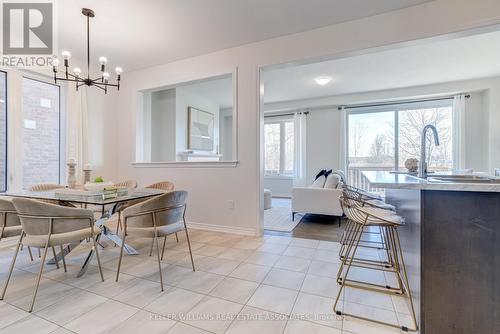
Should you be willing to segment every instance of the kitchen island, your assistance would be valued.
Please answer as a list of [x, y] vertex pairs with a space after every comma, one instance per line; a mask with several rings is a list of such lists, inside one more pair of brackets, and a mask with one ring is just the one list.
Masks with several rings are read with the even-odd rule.
[[387, 172], [363, 172], [372, 187], [385, 189], [386, 201], [396, 207], [398, 213], [405, 218], [405, 224], [399, 230], [419, 322], [420, 334], [476, 333], [481, 334], [500, 333], [500, 182], [434, 182], [405, 174], [395, 174]]

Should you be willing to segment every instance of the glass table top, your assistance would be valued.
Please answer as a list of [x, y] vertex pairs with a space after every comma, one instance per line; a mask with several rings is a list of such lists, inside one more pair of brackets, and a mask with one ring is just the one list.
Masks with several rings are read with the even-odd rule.
[[18, 197], [35, 199], [52, 200], [77, 203], [100, 205], [114, 204], [137, 199], [142, 199], [159, 195], [166, 192], [163, 190], [147, 188], [142, 188], [140, 189], [132, 189], [125, 192], [119, 193], [117, 197], [104, 199], [102, 194], [84, 194], [80, 191], [78, 191], [73, 194], [69, 191], [65, 191], [64, 193], [52, 191], [47, 191], [39, 192], [26, 190], [14, 192], [8, 192], [1, 194], [2, 196], [13, 197]]

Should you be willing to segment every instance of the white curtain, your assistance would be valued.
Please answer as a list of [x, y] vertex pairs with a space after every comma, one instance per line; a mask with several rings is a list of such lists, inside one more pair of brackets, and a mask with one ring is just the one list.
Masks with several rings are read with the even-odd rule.
[[347, 114], [345, 107], [341, 107], [339, 121], [340, 121], [339, 138], [339, 169], [343, 171], [347, 176], [347, 168], [346, 164], [347, 156]]
[[302, 187], [306, 186], [306, 148], [307, 126], [307, 114], [303, 112], [297, 112], [294, 116], [294, 167], [295, 165], [294, 172], [295, 173], [293, 182], [295, 187]]
[[461, 94], [454, 97], [453, 108], [453, 153], [454, 169], [465, 169], [465, 149], [466, 151], [465, 142], [465, 95]]
[[80, 183], [83, 181], [82, 169], [85, 164], [88, 163], [88, 116], [86, 91], [86, 87], [80, 87], [77, 92], [72, 85], [67, 87], [66, 129], [66, 160], [75, 159], [77, 163], [76, 174], [77, 182]]

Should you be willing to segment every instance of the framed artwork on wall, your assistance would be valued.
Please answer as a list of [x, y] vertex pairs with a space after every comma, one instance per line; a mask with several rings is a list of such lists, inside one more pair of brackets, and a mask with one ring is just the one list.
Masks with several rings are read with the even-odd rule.
[[215, 118], [214, 114], [189, 106], [188, 109], [188, 149], [199, 151], [214, 151], [214, 128]]

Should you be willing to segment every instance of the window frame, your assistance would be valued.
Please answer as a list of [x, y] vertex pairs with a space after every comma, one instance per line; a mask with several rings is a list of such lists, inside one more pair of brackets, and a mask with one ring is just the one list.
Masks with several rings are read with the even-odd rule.
[[8, 181], [9, 177], [8, 161], [9, 153], [9, 143], [8, 139], [9, 135], [9, 128], [8, 105], [8, 72], [3, 70], [0, 70], [1, 73], [4, 73], [5, 77], [4, 79], [5, 87], [5, 99], [4, 103], [5, 121], [5, 163], [5, 167], [4, 165], [5, 170], [4, 189], [6, 190], [0, 191], [0, 193], [4, 193], [8, 191], [8, 187], [9, 183]]
[[[61, 124], [62, 120], [61, 99], [62, 92], [61, 89], [61, 85], [51, 82], [47, 79], [42, 78], [34, 76], [23, 75], [21, 80], [30, 80], [54, 86], [58, 88], [58, 183], [61, 184], [61, 178], [62, 167], [61, 169], [63, 153], [62, 152], [63, 149], [62, 144], [62, 134], [63, 136]], [[22, 99], [22, 83], [21, 86], [21, 112], [23, 112], [22, 107], [23, 102]], [[21, 181], [22, 183], [22, 178]], [[20, 185], [23, 186], [25, 185]]]
[[[292, 179], [294, 176], [296, 167], [295, 164], [295, 160], [294, 158], [293, 168], [291, 173], [285, 173], [284, 167], [286, 164], [285, 162], [286, 158], [285, 149], [283, 149], [286, 144], [285, 134], [286, 130], [286, 123], [294, 124], [294, 120], [293, 118], [274, 116], [267, 116], [264, 121], [264, 137], [265, 135], [265, 126], [268, 124], [280, 124], [280, 153], [279, 164], [280, 168], [278, 173], [272, 173], [265, 169], [265, 154], [264, 157], [264, 177], [269, 178]], [[295, 128], [293, 136], [295, 142]], [[265, 149], [265, 141], [264, 143], [264, 151]], [[274, 118], [276, 119], [271, 119], [271, 117]]]
[[[393, 112], [394, 116], [394, 171], [400, 171], [399, 156], [399, 113], [409, 110], [414, 110], [430, 108], [436, 108], [451, 107], [452, 130], [453, 134], [457, 130], [454, 123], [455, 113], [453, 109], [453, 98], [441, 98], [441, 99], [422, 101], [399, 102], [389, 103], [385, 103], [378, 105], [371, 105], [350, 108], [346, 110], [346, 115], [345, 124], [346, 128], [345, 135], [346, 133], [345, 141], [346, 145], [345, 156], [345, 164], [346, 172], [349, 170], [350, 160], [349, 150], [350, 146], [349, 120], [351, 115], [387, 112]], [[456, 145], [454, 142], [454, 136], [452, 136], [452, 153], [456, 150]], [[452, 168], [456, 168], [457, 162], [453, 160]]]

